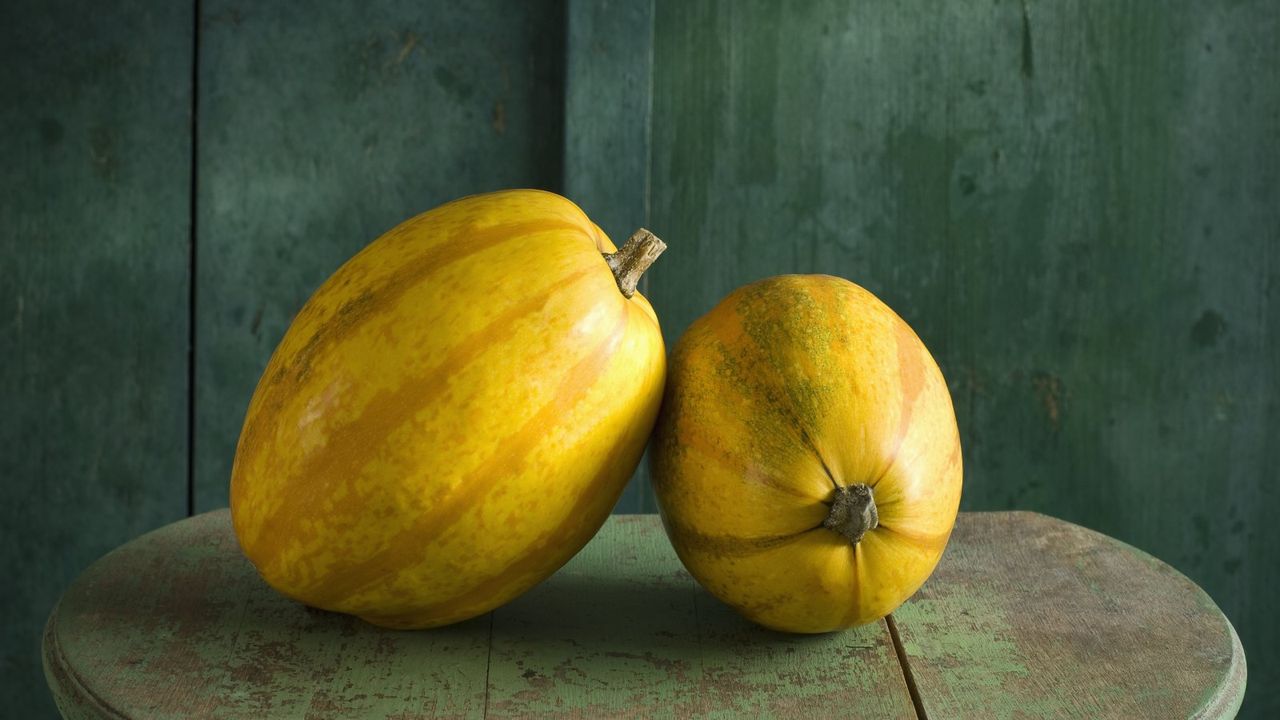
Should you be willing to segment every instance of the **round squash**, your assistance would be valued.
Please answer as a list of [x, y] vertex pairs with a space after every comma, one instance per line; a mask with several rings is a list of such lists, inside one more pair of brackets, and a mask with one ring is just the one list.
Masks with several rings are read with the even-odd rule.
[[519, 190], [467, 197], [403, 222], [357, 254], [322, 285], [299, 312], [270, 360], [250, 403], [235, 457], [230, 493], [234, 529], [242, 549], [266, 581], [283, 594], [315, 607], [356, 615], [376, 625], [399, 628], [435, 627], [486, 613], [549, 576], [580, 549], [604, 522], [640, 458], [661, 401], [666, 354], [656, 316], [634, 282], [665, 245], [646, 231], [638, 231], [620, 252], [574, 203], [550, 192]]
[[753, 621], [776, 630], [805, 633], [825, 632], [871, 622], [890, 613], [924, 582], [941, 556], [957, 515], [962, 483], [961, 447], [950, 396], [939, 368], [912, 329], [869, 291], [838, 277], [793, 275], [770, 278], [738, 289], [688, 329], [674, 350], [654, 448], [654, 486], [665, 527], [684, 566], [709, 591]]

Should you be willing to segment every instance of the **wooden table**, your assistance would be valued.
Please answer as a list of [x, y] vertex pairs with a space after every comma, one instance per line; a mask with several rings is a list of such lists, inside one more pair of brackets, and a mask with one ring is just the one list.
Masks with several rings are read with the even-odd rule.
[[1204, 592], [1170, 567], [1127, 545], [1074, 525], [1033, 513], [963, 513], [945, 557], [925, 587], [887, 621], [825, 636], [789, 636], [753, 627], [699, 588], [679, 564], [655, 516], [615, 516], [586, 548], [552, 579], [487, 616], [442, 629], [416, 632], [381, 630], [349, 617], [310, 609], [271, 592], [241, 555], [225, 509], [178, 522], [131, 542], [98, 561], [68, 590], [50, 618], [44, 640], [45, 672], [59, 707], [68, 718], [220, 718], [624, 717], [1119, 718], [1232, 717], [1245, 688], [1245, 659], [1234, 629]]

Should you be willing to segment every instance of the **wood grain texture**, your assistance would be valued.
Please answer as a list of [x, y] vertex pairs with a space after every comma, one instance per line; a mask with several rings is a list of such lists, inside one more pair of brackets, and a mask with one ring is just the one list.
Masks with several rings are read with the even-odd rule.
[[119, 548], [88, 570], [66, 594], [48, 623], [44, 647], [46, 669], [60, 708], [70, 717], [185, 718], [479, 717], [483, 713], [489, 621], [487, 617], [424, 634], [379, 629], [348, 616], [312, 610], [275, 593], [263, 583], [236, 545], [227, 511], [216, 511], [179, 522]]
[[562, 2], [511, 3], [488, 0], [460, 8], [446, 2], [379, 2], [368, 6], [328, 1], [318, 6], [246, 5], [224, 0], [202, 1], [198, 154], [195, 504], [198, 510], [225, 505], [234, 449], [252, 389], [294, 313], [321, 282], [349, 257], [398, 222], [459, 196], [509, 187], [557, 188], [561, 180], [565, 16]]
[[55, 717], [39, 668], [40, 630], [61, 590], [94, 559], [125, 540], [185, 514], [188, 213], [191, 4], [124, 0], [86, 12], [82, 2], [0, 2], [0, 349], [0, 570], [5, 578], [0, 600], [0, 714], [17, 718]]
[[875, 292], [910, 323], [930, 348], [950, 382], [965, 449], [965, 509], [1034, 508], [1094, 527], [1161, 556], [1207, 588], [1237, 625], [1257, 680], [1241, 711], [1246, 718], [1280, 716], [1280, 619], [1270, 608], [1280, 530], [1275, 468], [1280, 465], [1280, 350], [1276, 290], [1280, 282], [1280, 43], [1280, 5], [1262, 1], [1177, 3], [1156, 14], [1139, 1], [1066, 4], [1017, 0], [982, 3], [848, 3], [831, 0], [790, 7], [766, 1], [655, 4], [651, 226], [671, 245], [649, 288], [669, 343], [733, 288], [766, 275], [822, 271], [847, 277]]
[[[1241, 716], [1280, 717], [1280, 616], [1272, 611], [1280, 503], [1274, 468], [1280, 467], [1280, 313], [1274, 308], [1280, 273], [1280, 6], [1267, 0], [1189, 0], [1153, 13], [1141, 2], [848, 3], [822, 0], [788, 8], [772, 2], [655, 3], [652, 227], [671, 243], [651, 289], [669, 341], [737, 284], [785, 271], [840, 273], [875, 291], [915, 326], [949, 376], [966, 448], [966, 509], [1032, 507], [1099, 528], [1165, 558], [1215, 595], [1240, 630], [1254, 677]], [[13, 712], [30, 718], [49, 708], [34, 674], [36, 620], [87, 558], [182, 512], [181, 482], [184, 459], [184, 365], [190, 6], [129, 2], [93, 12], [65, 1], [6, 3], [0, 11], [0, 149], [9, 167], [0, 179], [0, 352], [0, 388], [11, 411], [0, 424], [2, 566], [21, 580], [2, 602], [4, 690]], [[554, 184], [561, 175], [560, 76], [561, 4], [481, 4], [465, 13], [394, 0], [357, 12], [328, 2], [295, 11], [205, 0], [201, 36], [201, 290], [198, 506], [221, 505], [236, 435], [252, 385], [296, 307], [345, 258], [394, 222], [456, 194], [508, 184]], [[622, 77], [637, 58], [612, 54], [625, 69], [589, 68], [594, 78]]]
[[917, 595], [893, 614], [897, 630], [927, 716], [935, 718], [1135, 718], [1234, 717], [1245, 689], [1245, 658], [1236, 634], [1209, 596], [1171, 567], [1134, 548], [1087, 529], [1033, 512], [964, 513], [939, 568]]
[[697, 588], [680, 566], [656, 516], [614, 517], [587, 548], [549, 581], [489, 616], [428, 632], [385, 631], [345, 616], [311, 610], [271, 592], [237, 550], [227, 511], [216, 511], [174, 524], [118, 549], [88, 570], [66, 594], [48, 624], [44, 647], [50, 685], [67, 717], [160, 718], [526, 717], [550, 714], [560, 717], [809, 717], [851, 713], [854, 718], [912, 717], [911, 703], [884, 624], [829, 636], [783, 636], [754, 627]]
[[[1034, 50], [1031, 73], [993, 73], [977, 58], [953, 66], [951, 140], [953, 189], [948, 224], [956, 250], [944, 369], [949, 370], [962, 428], [968, 428], [966, 467], [983, 480], [970, 486], [967, 508], [1034, 508], [1091, 526], [1167, 560], [1209, 591], [1240, 630], [1254, 677], [1242, 716], [1264, 718], [1280, 716], [1280, 624], [1271, 608], [1280, 527], [1272, 520], [1280, 504], [1274, 480], [1280, 431], [1280, 315], [1274, 311], [1280, 268], [1280, 52], [1280, 6], [1270, 3], [1199, 2], [1152, 14], [1139, 3], [1090, 4], [1082, 14], [1051, 3], [1029, 3], [1027, 9], [1001, 8], [978, 31], [960, 22], [962, 46], [999, 48], [1000, 67], [1022, 66], [1022, 34]], [[981, 97], [963, 86], [975, 80], [987, 81]]]
[[[653, 0], [568, 0], [566, 50], [564, 192], [619, 246], [638, 228], [648, 225], [649, 157], [652, 66]], [[656, 511], [645, 457], [617, 505], [615, 513], [639, 513]], [[648, 293], [648, 274], [641, 278], [639, 292]], [[664, 263], [660, 258], [651, 272], [662, 273]]]
[[612, 517], [595, 540], [553, 578], [516, 601], [494, 612], [488, 707], [490, 717], [658, 718], [821, 717], [911, 718], [914, 713], [886, 626], [879, 622], [843, 634], [799, 636], [772, 632], [751, 624], [697, 586], [680, 565], [655, 515]]

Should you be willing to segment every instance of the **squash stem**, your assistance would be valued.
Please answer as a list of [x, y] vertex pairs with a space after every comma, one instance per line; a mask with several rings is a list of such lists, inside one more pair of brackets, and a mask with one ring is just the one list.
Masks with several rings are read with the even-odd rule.
[[879, 524], [878, 512], [873, 496], [872, 488], [864, 484], [857, 484], [846, 487], [837, 487], [835, 497], [827, 517], [823, 522], [823, 526], [845, 537], [853, 545], [857, 545], [868, 531], [876, 528]]
[[637, 230], [616, 253], [603, 253], [603, 257], [614, 275], [619, 289], [626, 298], [631, 298], [634, 294], [639, 281], [643, 274], [666, 248], [666, 244], [648, 230], [642, 228]]

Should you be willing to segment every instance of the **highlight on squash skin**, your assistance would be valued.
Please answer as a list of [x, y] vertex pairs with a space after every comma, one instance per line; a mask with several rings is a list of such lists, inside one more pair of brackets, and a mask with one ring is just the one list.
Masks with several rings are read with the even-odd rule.
[[920, 587], [940, 559], [958, 511], [962, 479], [959, 438], [949, 393], [936, 363], [908, 325], [869, 292], [845, 280], [827, 276], [781, 276], [740, 288], [691, 326], [675, 347], [654, 446], [654, 485], [665, 527], [683, 563], [708, 590], [755, 622], [777, 630], [811, 633], [841, 629], [883, 618]]
[[299, 313], [266, 368], [248, 409], [230, 482], [232, 517], [241, 547], [267, 582], [282, 593], [316, 607], [358, 615], [378, 625], [406, 628], [434, 627], [482, 614], [520, 594], [559, 568], [600, 528], [638, 462], [658, 409], [665, 377], [665, 353], [655, 313], [642, 294], [626, 298], [606, 256], [622, 253], [574, 204], [549, 192], [521, 190], [463, 198], [407, 221], [365, 248], [326, 281]]

